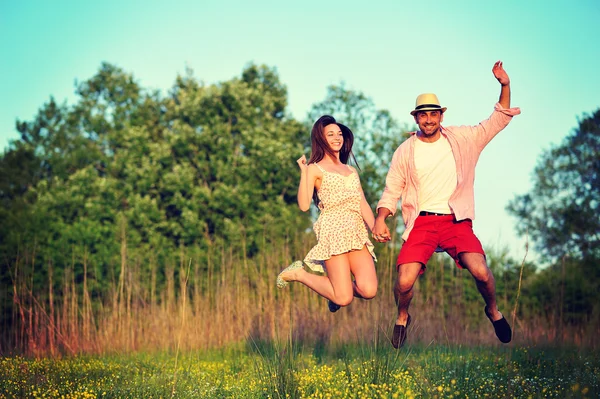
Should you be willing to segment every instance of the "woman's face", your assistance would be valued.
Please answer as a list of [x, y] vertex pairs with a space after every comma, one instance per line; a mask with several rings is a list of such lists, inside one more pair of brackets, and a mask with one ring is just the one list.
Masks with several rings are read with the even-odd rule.
[[344, 144], [343, 134], [341, 130], [337, 124], [329, 124], [323, 128], [323, 133], [328, 144], [331, 149], [335, 152], [339, 152]]

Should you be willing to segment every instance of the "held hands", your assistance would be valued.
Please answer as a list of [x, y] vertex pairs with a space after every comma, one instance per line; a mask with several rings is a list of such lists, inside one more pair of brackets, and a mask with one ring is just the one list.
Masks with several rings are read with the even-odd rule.
[[386, 224], [384, 219], [376, 218], [374, 228], [373, 226], [372, 232], [373, 238], [375, 241], [383, 243], [384, 242], [390, 241], [391, 238], [389, 230]]
[[502, 61], [497, 61], [494, 65], [492, 69], [492, 71], [495, 77], [503, 87], [510, 84], [510, 80], [505, 70], [504, 70]]

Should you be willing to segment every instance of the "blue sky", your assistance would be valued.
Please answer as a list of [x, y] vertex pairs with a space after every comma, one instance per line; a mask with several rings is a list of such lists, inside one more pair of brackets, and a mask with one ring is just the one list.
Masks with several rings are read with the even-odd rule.
[[[344, 81], [348, 87], [370, 96], [378, 108], [388, 109], [400, 123], [413, 123], [409, 113], [419, 92], [435, 92], [447, 110], [444, 125], [475, 124], [488, 117], [499, 94], [499, 86], [490, 71], [495, 60], [502, 60], [511, 80], [513, 104], [523, 111], [483, 152], [477, 169], [475, 231], [486, 246], [507, 247], [515, 259], [523, 258], [525, 239], [516, 236], [514, 225], [519, 222], [507, 214], [504, 207], [516, 195], [530, 190], [532, 172], [541, 153], [562, 140], [577, 124], [579, 118], [600, 108], [600, 81], [599, 74], [600, 4], [597, 0], [557, 1], [457, 1], [436, 3], [397, 1], [303, 1], [299, 2], [206, 0], [202, 1], [18, 1], [0, 0], [0, 150], [19, 137], [14, 127], [16, 119], [30, 120], [51, 95], [59, 102], [75, 103], [74, 84], [94, 76], [103, 61], [113, 63], [134, 74], [141, 86], [166, 92], [188, 65], [199, 80], [209, 84], [236, 78], [249, 62], [276, 67], [281, 80], [288, 86], [289, 114], [303, 121], [311, 105], [324, 99], [327, 86]], [[535, 254], [530, 251], [528, 260], [535, 260]]]

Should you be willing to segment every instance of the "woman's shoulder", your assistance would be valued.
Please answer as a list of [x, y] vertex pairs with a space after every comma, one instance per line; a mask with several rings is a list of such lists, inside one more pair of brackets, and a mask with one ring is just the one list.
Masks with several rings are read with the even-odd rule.
[[324, 170], [321, 166], [316, 163], [311, 163], [307, 165], [309, 174], [313, 175], [317, 177], [322, 177]]

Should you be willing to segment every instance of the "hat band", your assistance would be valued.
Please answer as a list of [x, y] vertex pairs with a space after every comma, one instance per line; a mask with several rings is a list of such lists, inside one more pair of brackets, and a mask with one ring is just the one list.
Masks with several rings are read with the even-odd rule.
[[415, 110], [417, 110], [425, 108], [432, 108], [441, 109], [441, 106], [436, 104], [423, 104], [416, 107]]

